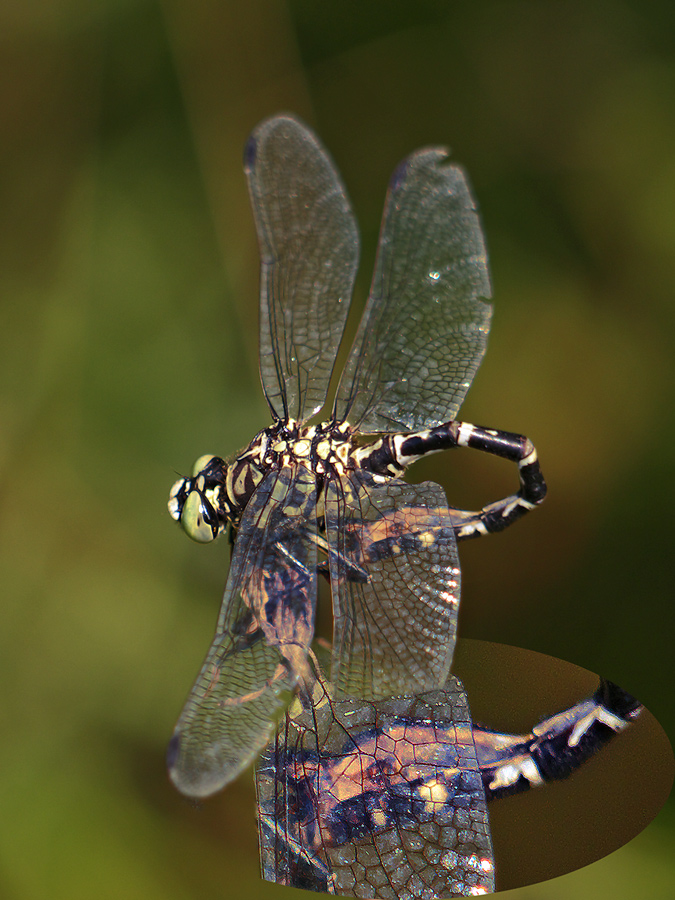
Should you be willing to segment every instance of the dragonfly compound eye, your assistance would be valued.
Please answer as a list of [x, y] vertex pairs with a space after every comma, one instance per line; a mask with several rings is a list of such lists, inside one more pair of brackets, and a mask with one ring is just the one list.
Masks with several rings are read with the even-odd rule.
[[219, 532], [219, 523], [217, 515], [212, 505], [202, 494], [198, 489], [193, 489], [187, 495], [180, 516], [181, 525], [189, 537], [200, 543], [206, 543], [215, 539]]
[[223, 464], [219, 458], [211, 454], [206, 454], [199, 457], [194, 464], [192, 472], [193, 479], [201, 474], [208, 475], [212, 466], [212, 464], [217, 463]]

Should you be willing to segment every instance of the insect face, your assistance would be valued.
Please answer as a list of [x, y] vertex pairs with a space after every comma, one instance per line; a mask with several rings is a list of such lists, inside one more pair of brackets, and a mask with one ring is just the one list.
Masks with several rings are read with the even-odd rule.
[[197, 542], [206, 543], [215, 539], [225, 527], [227, 523], [227, 516], [222, 513], [222, 497], [227, 467], [221, 458], [211, 455], [204, 455], [197, 460], [193, 468], [192, 476], [177, 480], [171, 489], [168, 504], [170, 515], [179, 522], [188, 536]]

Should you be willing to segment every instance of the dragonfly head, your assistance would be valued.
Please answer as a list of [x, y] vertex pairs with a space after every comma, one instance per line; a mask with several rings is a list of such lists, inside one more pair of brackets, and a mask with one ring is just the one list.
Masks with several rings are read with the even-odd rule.
[[221, 458], [211, 455], [206, 455], [199, 458], [194, 465], [191, 477], [181, 478], [171, 488], [168, 504], [169, 512], [173, 519], [179, 522], [189, 537], [200, 543], [207, 543], [215, 539], [227, 524], [227, 519], [221, 511], [221, 498], [225, 489], [227, 465]]

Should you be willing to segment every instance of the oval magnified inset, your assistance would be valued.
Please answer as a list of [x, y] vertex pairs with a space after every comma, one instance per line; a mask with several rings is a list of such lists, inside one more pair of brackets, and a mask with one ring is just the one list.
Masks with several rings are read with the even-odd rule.
[[651, 821], [667, 797], [674, 776], [672, 747], [654, 717], [621, 687], [576, 666], [542, 654], [503, 645], [465, 640], [459, 642], [454, 669], [441, 690], [371, 701], [337, 695], [334, 687], [322, 678], [306, 684], [259, 761], [256, 774], [262, 871], [264, 880], [336, 895], [408, 900], [481, 895], [544, 881], [588, 865], [624, 845]]
[[[652, 821], [670, 794], [675, 766], [672, 749], [663, 728], [645, 707], [641, 713], [563, 781], [549, 781], [534, 789], [488, 803], [495, 862], [496, 891], [505, 890], [545, 881], [589, 865], [626, 844]], [[505, 645], [465, 639], [459, 640], [452, 671], [464, 682], [474, 723], [498, 732], [527, 734], [540, 721], [552, 716], [591, 696], [599, 685], [599, 676], [567, 662], [539, 653]]]

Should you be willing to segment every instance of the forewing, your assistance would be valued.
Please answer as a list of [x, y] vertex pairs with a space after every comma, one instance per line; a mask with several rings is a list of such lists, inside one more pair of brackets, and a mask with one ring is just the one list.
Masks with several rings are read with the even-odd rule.
[[494, 891], [494, 869], [486, 801], [473, 743], [471, 716], [461, 682], [451, 676], [442, 691], [372, 702], [351, 699], [329, 700], [285, 719], [256, 769], [261, 859], [264, 879], [287, 885], [346, 896], [391, 898], [434, 898], [460, 895], [473, 896]]
[[323, 406], [348, 311], [358, 262], [359, 241], [356, 223], [342, 183], [330, 157], [307, 126], [288, 116], [276, 116], [261, 123], [253, 132], [246, 146], [245, 163], [261, 254], [260, 367], [264, 391], [275, 418], [309, 418]]
[[455, 643], [460, 585], [460, 574], [454, 530], [443, 489], [431, 482], [413, 485], [397, 480], [385, 481], [359, 469], [327, 484], [325, 510], [327, 538], [331, 547], [330, 562], [334, 620], [334, 634], [331, 678], [338, 696], [344, 694], [376, 699], [399, 694], [409, 694], [440, 687], [448, 676]]
[[182, 712], [169, 746], [168, 763], [171, 780], [185, 795], [205, 797], [222, 788], [252, 762], [266, 744], [302, 670], [313, 635], [316, 600], [317, 543], [308, 537], [316, 528], [316, 487], [310, 472], [301, 467], [295, 472], [289, 468], [269, 473], [251, 499], [241, 521], [214, 640]]
[[384, 211], [377, 260], [369, 299], [336, 396], [336, 419], [347, 419], [363, 432], [411, 431], [434, 426], [454, 419], [484, 355], [492, 311], [487, 255], [477, 210], [462, 168], [446, 163], [447, 151], [432, 148], [418, 151], [402, 162], [392, 177]]

